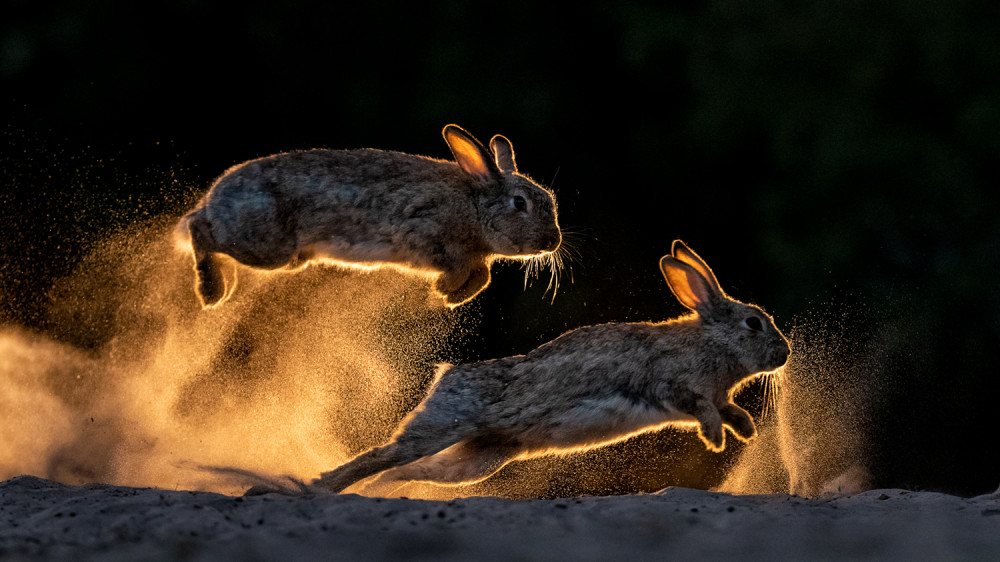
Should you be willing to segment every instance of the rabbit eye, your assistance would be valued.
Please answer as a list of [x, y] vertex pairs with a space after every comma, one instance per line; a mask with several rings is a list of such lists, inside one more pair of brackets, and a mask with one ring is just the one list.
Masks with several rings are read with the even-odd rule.
[[752, 316], [744, 319], [743, 325], [747, 328], [756, 331], [763, 331], [763, 326], [759, 318]]
[[516, 194], [513, 198], [512, 202], [515, 209], [522, 212], [527, 212], [527, 203], [524, 197]]

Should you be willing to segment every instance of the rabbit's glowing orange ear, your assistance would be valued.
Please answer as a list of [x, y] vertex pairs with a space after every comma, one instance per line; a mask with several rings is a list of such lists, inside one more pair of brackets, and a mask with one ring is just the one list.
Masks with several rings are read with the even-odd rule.
[[513, 148], [509, 140], [501, 135], [495, 135], [490, 142], [490, 147], [495, 156], [495, 161], [497, 166], [502, 172], [509, 173], [516, 173], [517, 171]]
[[660, 269], [672, 291], [681, 303], [686, 307], [692, 310], [703, 310], [712, 303], [713, 293], [709, 283], [701, 273], [690, 265], [672, 256], [668, 255], [660, 259]]
[[698, 271], [712, 287], [713, 289], [721, 295], [725, 294], [711, 269], [703, 259], [680, 240], [678, 239], [673, 242], [672, 249], [672, 255], [676, 258], [686, 263]]
[[465, 172], [473, 176], [486, 180], [492, 179], [493, 173], [493, 164], [481, 143], [464, 130], [456, 125], [448, 125], [443, 129], [442, 133], [454, 156], [456, 161]]

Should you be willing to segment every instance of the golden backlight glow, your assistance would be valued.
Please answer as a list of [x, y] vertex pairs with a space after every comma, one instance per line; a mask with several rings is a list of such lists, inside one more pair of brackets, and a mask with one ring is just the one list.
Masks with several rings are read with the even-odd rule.
[[488, 176], [490, 172], [488, 165], [482, 158], [482, 153], [480, 148], [469, 141], [461, 134], [457, 134], [450, 130], [446, 130], [446, 136], [450, 147], [454, 153], [456, 160], [459, 164], [467, 173], [478, 176]]
[[[335, 263], [338, 267], [304, 267], [291, 276], [228, 264], [227, 284], [238, 274], [240, 289], [224, 307], [202, 310], [191, 288], [191, 250], [170, 229], [177, 217], [166, 217], [153, 224], [139, 225], [99, 244], [74, 272], [51, 289], [50, 331], [43, 334], [0, 325], [0, 480], [28, 473], [72, 484], [99, 482], [121, 485], [206, 490], [237, 495], [260, 480], [289, 483], [310, 480], [390, 438], [398, 423], [421, 400], [438, 362], [453, 360], [446, 347], [475, 321], [476, 302], [451, 310], [429, 289], [435, 274], [402, 269], [395, 265]], [[808, 387], [817, 372], [839, 373], [827, 344], [817, 345], [793, 331], [793, 356], [786, 367], [764, 377], [764, 415], [755, 415], [760, 434], [746, 445], [719, 489], [735, 493], [790, 491], [818, 494], [829, 482], [865, 473], [856, 452], [858, 427], [825, 429], [823, 402], [831, 394]], [[385, 490], [359, 483], [350, 491], [442, 500], [481, 493], [524, 497], [542, 488], [553, 473], [524, 471], [514, 480], [500, 476], [472, 486], [444, 486], [415, 482]], [[527, 275], [549, 268], [555, 287], [566, 253], [527, 258]], [[580, 450], [538, 451], [532, 457], [557, 453], [555, 458], [531, 460], [540, 466]], [[848, 451], [833, 462], [816, 451]], [[832, 466], [842, 472], [817, 473], [816, 466]], [[727, 432], [727, 450], [739, 443]], [[691, 423], [684, 437], [697, 441]]]
[[202, 466], [230, 467], [270, 475], [290, 475], [307, 481], [388, 436], [419, 395], [450, 338], [460, 329], [461, 310], [450, 311], [428, 296], [428, 279], [385, 270], [360, 275], [335, 268], [312, 267], [289, 276], [239, 269], [241, 289], [225, 307], [202, 311], [190, 286], [190, 254], [178, 249], [168, 226], [155, 229], [145, 224], [104, 243], [52, 291], [52, 333], [34, 335], [14, 326], [0, 327], [0, 440], [0, 478], [33, 474], [73, 484], [89, 482], [209, 490], [238, 494], [250, 484], [236, 475], [202, 470]]

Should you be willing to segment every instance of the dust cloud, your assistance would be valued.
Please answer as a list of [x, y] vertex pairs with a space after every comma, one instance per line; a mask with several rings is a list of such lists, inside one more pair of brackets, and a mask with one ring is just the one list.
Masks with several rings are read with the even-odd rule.
[[48, 330], [37, 334], [15, 326], [0, 327], [0, 479], [28, 473], [72, 484], [91, 482], [241, 493], [247, 482], [198, 468], [217, 465], [308, 480], [347, 460], [362, 449], [387, 439], [399, 420], [415, 405], [438, 362], [447, 359], [451, 343], [461, 338], [471, 307], [448, 311], [430, 293], [427, 279], [415, 279], [390, 270], [360, 274], [329, 267], [310, 267], [292, 274], [239, 270], [240, 291], [226, 305], [203, 312], [195, 295], [191, 257], [174, 248], [172, 233], [175, 217], [159, 218], [124, 230], [97, 245], [69, 276], [56, 282], [50, 292]]
[[[306, 481], [389, 439], [401, 419], [421, 400], [438, 362], [455, 362], [454, 348], [478, 320], [475, 302], [452, 311], [430, 289], [429, 280], [388, 269], [364, 272], [315, 265], [293, 272], [265, 272], [239, 267], [239, 290], [223, 306], [202, 311], [195, 294], [191, 256], [175, 247], [173, 231], [178, 215], [167, 214], [127, 227], [97, 243], [67, 277], [57, 280], [48, 292], [46, 330], [36, 333], [15, 325], [0, 326], [0, 480], [28, 473], [71, 484], [101, 483], [239, 493], [256, 482], [246, 474], [283, 475]], [[887, 355], [902, 344], [890, 333], [863, 334], [829, 302], [794, 323], [791, 362], [759, 391], [772, 391], [773, 407], [755, 413], [760, 435], [731, 458], [716, 489], [736, 493], [794, 493], [805, 495], [863, 490], [869, 486], [870, 431]], [[599, 452], [514, 463], [486, 482], [465, 486], [402, 485], [394, 494], [441, 500], [473, 495], [531, 497], [605, 488], [605, 470], [650, 472], [649, 480], [679, 479], [708, 470], [695, 438], [672, 430], [661, 436], [642, 436]], [[652, 444], [672, 450], [669, 467], [649, 468], [644, 448]], [[231, 471], [211, 471], [203, 467], [229, 467]]]
[[789, 493], [814, 497], [827, 493], [855, 493], [872, 488], [873, 430], [878, 407], [886, 396], [887, 358], [912, 344], [903, 341], [886, 325], [867, 331], [854, 315], [840, 312], [847, 305], [832, 302], [825, 303], [813, 313], [798, 320], [790, 335], [792, 355], [778, 375], [770, 414], [758, 419], [758, 437], [747, 445], [717, 490], [734, 493]]

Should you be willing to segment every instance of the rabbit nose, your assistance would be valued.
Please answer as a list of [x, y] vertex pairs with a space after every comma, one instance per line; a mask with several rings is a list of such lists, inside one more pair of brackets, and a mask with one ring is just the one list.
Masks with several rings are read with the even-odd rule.
[[555, 251], [559, 246], [561, 242], [561, 237], [558, 233], [550, 237], [545, 243], [544, 249], [547, 251]]
[[786, 363], [789, 357], [791, 352], [790, 347], [787, 346], [779, 352], [779, 356], [778, 358], [782, 364]]

